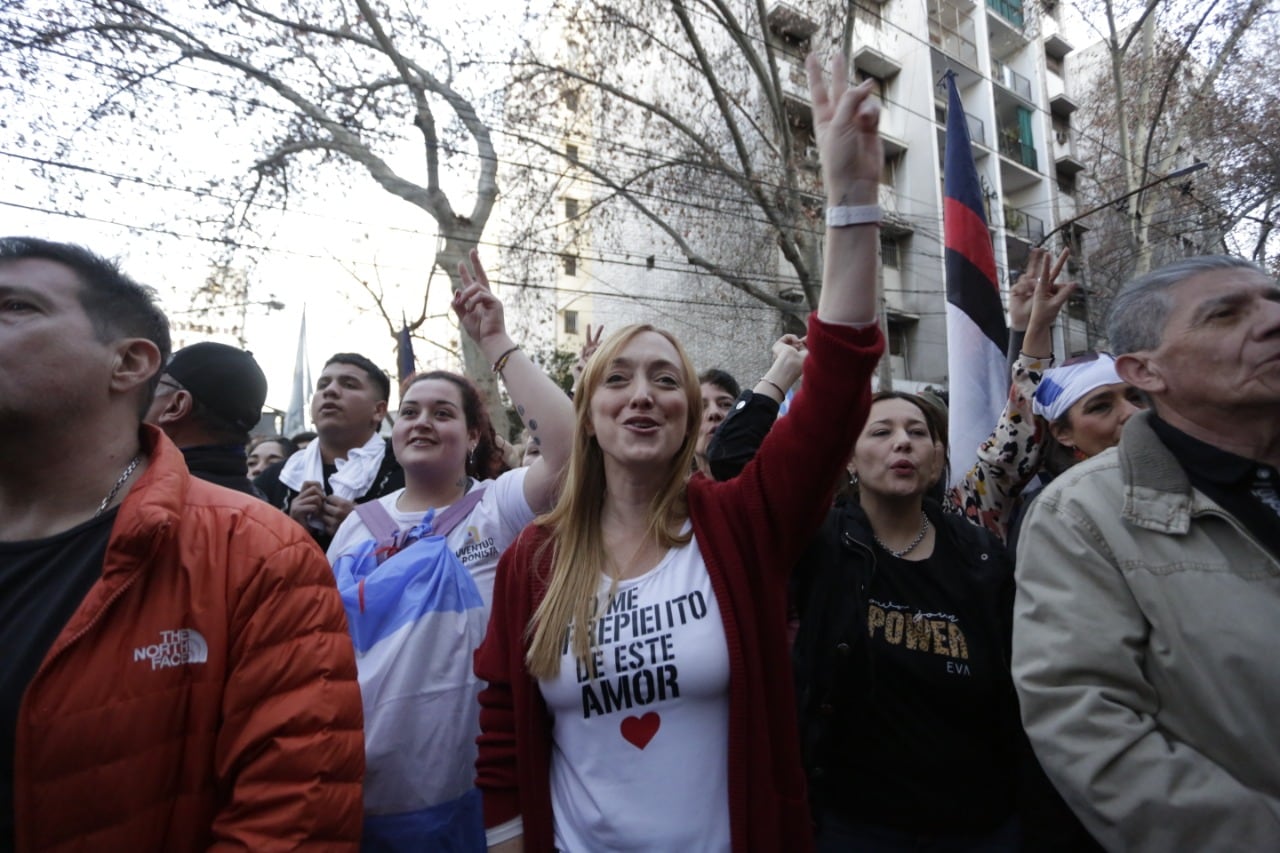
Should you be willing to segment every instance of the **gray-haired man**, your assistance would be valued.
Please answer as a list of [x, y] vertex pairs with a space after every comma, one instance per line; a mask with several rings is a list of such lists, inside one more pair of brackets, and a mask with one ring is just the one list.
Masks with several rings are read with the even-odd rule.
[[1236, 257], [1212, 256], [1184, 260], [1127, 284], [1113, 301], [1107, 328], [1121, 377], [1144, 393], [1154, 408], [1129, 420], [1119, 446], [1067, 471], [1033, 505], [1019, 545], [1013, 665], [1027, 731], [1047, 773], [1096, 838], [1111, 850], [1280, 850], [1280, 671], [1273, 640], [1280, 614], [1280, 290], [1260, 268]]

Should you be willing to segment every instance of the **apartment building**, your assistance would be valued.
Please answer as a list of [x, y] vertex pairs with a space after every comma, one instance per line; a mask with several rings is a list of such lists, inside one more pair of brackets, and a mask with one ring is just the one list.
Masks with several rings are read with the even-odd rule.
[[[761, 122], [760, 149], [775, 150], [781, 134], [790, 134], [790, 182], [799, 190], [800, 222], [809, 221], [814, 258], [820, 253], [822, 202], [803, 59], [810, 49], [826, 50], [838, 37], [842, 21], [832, 10], [851, 9], [851, 66], [858, 79], [874, 78], [883, 106], [881, 128], [886, 154], [881, 193], [884, 318], [889, 340], [888, 373], [897, 388], [946, 387], [947, 374], [942, 212], [946, 93], [938, 84], [945, 71], [954, 71], [966, 112], [1002, 289], [1008, 287], [1008, 270], [1020, 270], [1033, 246], [1075, 215], [1074, 180], [1082, 168], [1070, 121], [1077, 104], [1064, 60], [1072, 49], [1052, 15], [1022, 6], [1022, 0], [861, 0], [852, 6], [799, 0], [768, 5], [764, 21], [752, 21], [754, 4], [740, 4], [741, 22], [755, 28], [757, 49], [770, 51], [776, 63], [786, 121]], [[668, 234], [636, 210], [617, 210], [606, 222], [593, 219], [597, 204], [610, 194], [587, 170], [567, 169], [557, 177], [556, 233], [561, 251], [555, 261], [556, 342], [561, 349], [576, 349], [588, 323], [616, 327], [624, 322], [651, 321], [670, 328], [685, 341], [699, 368], [727, 366], [749, 385], [767, 364], [768, 345], [793, 319], [686, 263]], [[776, 236], [758, 216], [719, 216], [694, 193], [682, 200], [668, 192], [652, 203], [667, 206], [689, 204], [690, 216], [672, 215], [683, 229], [713, 229], [715, 251], [754, 274], [756, 283], [787, 300], [803, 301], [794, 266], [778, 248]], [[600, 114], [589, 85], [560, 100], [560, 145], [575, 158], [599, 157], [601, 144], [616, 146], [626, 124]], [[1065, 320], [1061, 349], [1084, 347], [1083, 313], [1077, 309], [1076, 319]], [[649, 91], [683, 91], [675, 76], [643, 82]], [[760, 90], [756, 115], [768, 118], [769, 92]], [[741, 103], [751, 104], [750, 75], [741, 75]], [[637, 137], [631, 144], [641, 150], [647, 140]]]

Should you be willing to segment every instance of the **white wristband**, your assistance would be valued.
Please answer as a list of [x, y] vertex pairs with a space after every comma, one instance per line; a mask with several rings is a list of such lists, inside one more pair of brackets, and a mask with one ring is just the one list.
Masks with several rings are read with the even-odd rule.
[[826, 223], [828, 227], [836, 228], [856, 225], [873, 224], [880, 225], [882, 213], [879, 204], [869, 204], [869, 205], [829, 207], [826, 212]]
[[523, 836], [523, 829], [522, 814], [497, 826], [486, 829], [486, 847], [491, 847], [506, 841]]

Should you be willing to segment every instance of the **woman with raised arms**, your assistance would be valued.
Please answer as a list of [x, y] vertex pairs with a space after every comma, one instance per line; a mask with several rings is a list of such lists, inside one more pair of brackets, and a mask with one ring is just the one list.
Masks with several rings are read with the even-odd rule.
[[[541, 456], [536, 463], [499, 474], [505, 466], [479, 392], [466, 377], [443, 370], [415, 374], [404, 388], [392, 433], [393, 452], [405, 473], [406, 488], [378, 499], [402, 531], [418, 523], [429, 509], [439, 513], [479, 488], [485, 495], [447, 538], [474, 579], [487, 607], [490, 602], [498, 558], [524, 526], [552, 506], [571, 446], [573, 411], [567, 396], [512, 340], [506, 329], [502, 304], [492, 292], [476, 251], [471, 251], [469, 265], [459, 264], [464, 287], [454, 295], [453, 307], [464, 330], [492, 362], [494, 373], [501, 377]], [[331, 563], [360, 541], [370, 538], [368, 527], [357, 513], [352, 513], [338, 530], [327, 552]]]
[[844, 58], [837, 56], [829, 87], [814, 56], [807, 63], [829, 207], [824, 280], [818, 311], [810, 318], [803, 389], [751, 464], [732, 482], [717, 483], [700, 474], [687, 478], [702, 410], [697, 376], [678, 340], [649, 326], [624, 327], [603, 343], [588, 364], [575, 401], [576, 431], [564, 488], [553, 510], [525, 531], [500, 562], [489, 631], [476, 657], [476, 671], [483, 680], [479, 773], [490, 849], [539, 851], [638, 850], [806, 850], [812, 844], [787, 657], [785, 598], [788, 571], [825, 514], [837, 475], [870, 406], [869, 378], [884, 348], [876, 322], [878, 184], [883, 158], [870, 84], [849, 88]]
[[[405, 487], [351, 513], [338, 529], [327, 553], [337, 574], [355, 644], [365, 716], [365, 849], [408, 851], [483, 847], [479, 794], [474, 786], [479, 684], [470, 659], [484, 635], [499, 556], [534, 517], [552, 507], [571, 445], [573, 412], [567, 396], [513, 342], [506, 330], [502, 305], [492, 292], [476, 252], [459, 268], [464, 285], [452, 302], [461, 324], [502, 379], [541, 454], [530, 466], [506, 470], [480, 395], [468, 378], [442, 370], [414, 375], [404, 387], [392, 434], [393, 452], [404, 471]], [[424, 537], [407, 545], [405, 540], [426, 529], [444, 538]], [[399, 552], [382, 562], [372, 559], [395, 549]]]

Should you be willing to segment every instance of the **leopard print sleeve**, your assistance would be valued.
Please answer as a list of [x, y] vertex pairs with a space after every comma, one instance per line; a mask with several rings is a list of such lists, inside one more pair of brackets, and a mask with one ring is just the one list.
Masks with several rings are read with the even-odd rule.
[[1017, 497], [1039, 470], [1042, 460], [1044, 429], [1032, 413], [1031, 401], [1046, 369], [1052, 366], [1053, 358], [1042, 359], [1020, 354], [1013, 365], [1009, 400], [993, 432], [978, 450], [976, 462], [948, 495], [948, 509], [964, 514], [972, 523], [985, 527], [1003, 540]]

